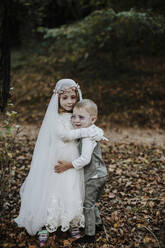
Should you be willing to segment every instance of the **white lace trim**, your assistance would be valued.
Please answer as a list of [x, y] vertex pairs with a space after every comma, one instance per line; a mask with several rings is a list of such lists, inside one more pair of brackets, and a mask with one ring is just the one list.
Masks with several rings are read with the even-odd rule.
[[52, 199], [51, 205], [52, 206], [48, 208], [47, 213], [47, 224], [45, 225], [47, 230], [50, 232], [55, 232], [60, 225], [63, 232], [67, 231], [71, 226], [85, 227], [85, 222], [83, 212], [83, 204], [81, 201], [77, 202], [75, 201], [69, 204], [71, 205], [66, 207], [62, 200]]

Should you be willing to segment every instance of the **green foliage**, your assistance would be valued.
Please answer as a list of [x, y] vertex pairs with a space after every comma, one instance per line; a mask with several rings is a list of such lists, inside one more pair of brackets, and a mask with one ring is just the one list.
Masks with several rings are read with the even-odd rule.
[[57, 0], [13, 0], [10, 8], [11, 28], [12, 44], [17, 45], [22, 43], [22, 41], [26, 42], [26, 40], [36, 35], [36, 30], [38, 26], [42, 26], [52, 28], [65, 24], [73, 23], [75, 21], [82, 20], [86, 16], [97, 10], [105, 10], [109, 8], [114, 9], [117, 13], [123, 11], [128, 11], [132, 8], [134, 8], [138, 11], [148, 11], [154, 15], [161, 15], [165, 16], [165, 9], [164, 0], [148, 0], [144, 1], [140, 0], [139, 1], [133, 0], [81, 0], [65, 0], [61, 1]]
[[138, 9], [149, 10], [153, 12], [158, 14], [162, 14], [165, 15], [165, 9], [164, 0], [138, 0], [140, 1], [134, 0], [109, 0], [108, 3], [110, 7], [116, 9], [114, 10], [118, 11], [118, 12], [127, 10], [126, 11], [130, 10], [130, 8], [134, 8]]
[[[7, 105], [7, 111], [3, 114], [2, 119], [1, 117], [2, 122], [0, 130], [0, 138], [9, 138], [9, 137], [14, 140], [16, 135], [19, 133], [20, 126], [15, 124], [17, 116], [17, 112], [13, 110], [13, 103], [9, 100]], [[10, 89], [10, 92], [12, 92], [14, 88], [12, 86]]]
[[[15, 135], [17, 135], [19, 131], [20, 126], [15, 124], [15, 121], [17, 116], [17, 112], [12, 110], [13, 111], [7, 111], [5, 114], [5, 120], [4, 118], [3, 124], [0, 131], [0, 138], [10, 137], [14, 139]], [[10, 104], [9, 102], [8, 106]]]
[[109, 9], [105, 10], [97, 10], [92, 13], [83, 20], [71, 25], [64, 25], [59, 28], [51, 29], [41, 27], [37, 30], [44, 33], [44, 38], [50, 38], [53, 40], [55, 48], [61, 48], [66, 51], [69, 51], [69, 60], [76, 61], [79, 59], [96, 58], [103, 59], [103, 66], [107, 63], [111, 63], [115, 66], [121, 65], [126, 59], [133, 56], [137, 56], [142, 53], [149, 55], [161, 51], [161, 44], [164, 44], [163, 40], [165, 36], [165, 20], [160, 17], [153, 17], [146, 13], [143, 13], [133, 10], [116, 13], [113, 9]]
[[[13, 106], [13, 104], [12, 103], [8, 103], [8, 111], [5, 113], [4, 118], [3, 124], [1, 125], [0, 132], [0, 174], [1, 188], [0, 192], [1, 204], [3, 205], [7, 196], [11, 191], [12, 177], [12, 166], [15, 165], [15, 161], [13, 159], [14, 149], [16, 141], [17, 136], [20, 131], [20, 126], [15, 124], [15, 120], [17, 116], [17, 112], [10, 110], [11, 106]], [[2, 213], [4, 210], [3, 208]]]

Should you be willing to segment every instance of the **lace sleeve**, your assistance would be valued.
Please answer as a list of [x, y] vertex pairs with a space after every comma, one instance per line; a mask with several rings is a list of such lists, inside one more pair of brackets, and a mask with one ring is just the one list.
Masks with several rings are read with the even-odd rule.
[[85, 138], [89, 137], [92, 138], [96, 141], [97, 141], [101, 140], [103, 136], [103, 130], [93, 125], [89, 127], [85, 128], [75, 129], [71, 129], [71, 124], [70, 119], [64, 119], [60, 118], [57, 123], [56, 129], [57, 135], [59, 138], [65, 141], [69, 141], [81, 138]]
[[80, 138], [81, 138], [81, 129], [71, 129], [71, 125], [67, 125], [61, 118], [60, 120], [58, 120], [56, 128], [56, 133], [58, 137], [64, 141], [69, 141], [74, 140]]

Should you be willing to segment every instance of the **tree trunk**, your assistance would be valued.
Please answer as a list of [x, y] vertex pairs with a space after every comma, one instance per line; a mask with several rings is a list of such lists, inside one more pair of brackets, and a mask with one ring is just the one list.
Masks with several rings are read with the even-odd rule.
[[0, 4], [0, 108], [1, 112], [3, 112], [7, 104], [7, 101], [9, 97], [10, 83], [10, 16], [11, 0], [2, 0]]

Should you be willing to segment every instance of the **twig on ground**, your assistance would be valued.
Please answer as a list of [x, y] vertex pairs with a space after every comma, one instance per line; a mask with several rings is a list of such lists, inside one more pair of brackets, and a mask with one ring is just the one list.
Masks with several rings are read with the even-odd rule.
[[158, 247], [161, 248], [159, 241], [156, 236], [152, 231], [152, 230], [147, 227], [143, 225], [142, 224], [142, 228], [144, 228], [150, 232], [154, 237], [158, 244]]
[[106, 230], [105, 225], [103, 225], [104, 230], [106, 237], [107, 242], [109, 243], [109, 236]]

